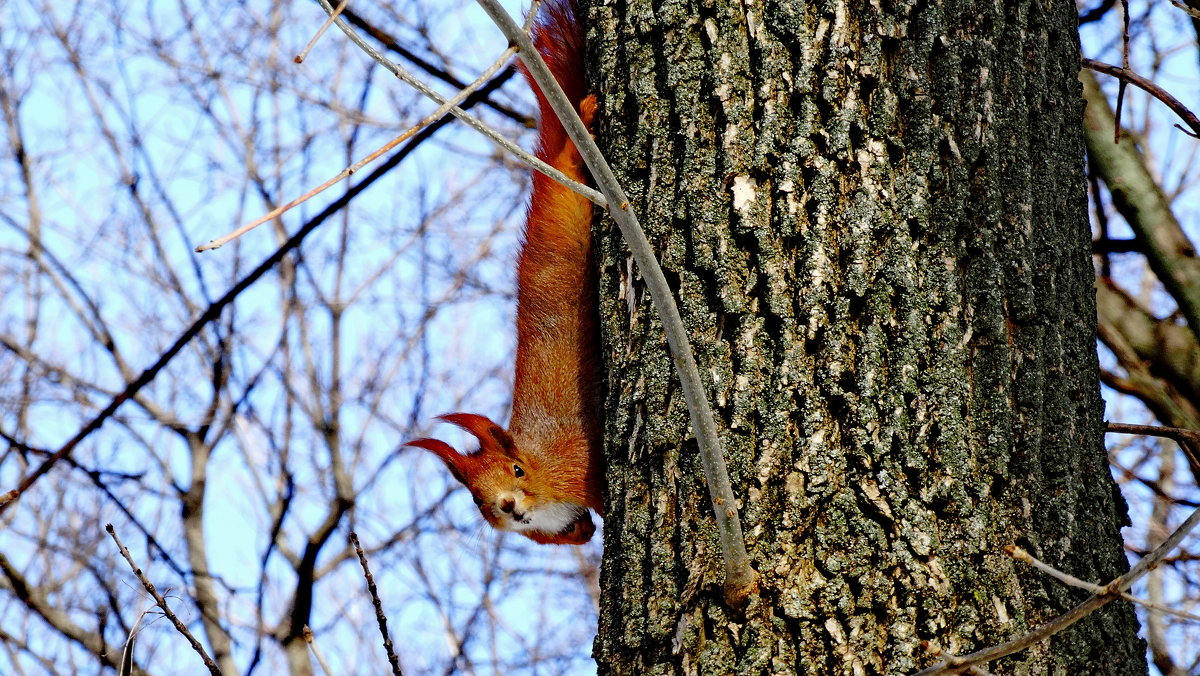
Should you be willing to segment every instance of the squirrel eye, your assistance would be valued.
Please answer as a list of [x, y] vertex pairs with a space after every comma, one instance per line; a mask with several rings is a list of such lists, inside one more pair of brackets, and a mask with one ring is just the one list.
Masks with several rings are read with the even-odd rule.
[[483, 505], [483, 500], [476, 496], [472, 495], [472, 499], [474, 503], [477, 507], [479, 507]]
[[518, 465], [514, 465], [513, 470], [515, 477], [520, 478], [524, 476], [525, 474], [524, 470]]

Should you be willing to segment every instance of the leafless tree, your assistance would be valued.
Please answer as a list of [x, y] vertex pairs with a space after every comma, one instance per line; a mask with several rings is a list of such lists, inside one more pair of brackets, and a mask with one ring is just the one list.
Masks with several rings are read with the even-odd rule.
[[[325, 17], [315, 5], [181, 3], [168, 7], [19, 0], [0, 9], [0, 119], [5, 129], [0, 184], [0, 368], [11, 376], [0, 380], [0, 478], [6, 491], [31, 474], [195, 325], [201, 327], [154, 378], [4, 512], [0, 550], [0, 672], [78, 673], [118, 665], [126, 639], [138, 637], [131, 657], [138, 673], [191, 673], [204, 667], [150, 600], [102, 528], [111, 521], [143, 571], [224, 673], [313, 673], [305, 627], [327, 660], [353, 674], [385, 671], [387, 663], [348, 532], [356, 529], [372, 561], [403, 665], [413, 673], [569, 671], [588, 658], [598, 548], [574, 551], [539, 548], [479, 529], [466, 498], [430, 460], [400, 448], [437, 414], [466, 407], [503, 413], [509, 388], [510, 263], [528, 174], [470, 134], [441, 123], [399, 147], [376, 176], [369, 166], [351, 180], [369, 189], [336, 188], [215, 253], [195, 255], [192, 248], [289, 200], [378, 147], [431, 110], [340, 36], [325, 36], [300, 65], [292, 61]], [[352, 19], [382, 47], [448, 92], [463, 86], [504, 44], [461, 3], [366, 3], [353, 7]], [[530, 101], [508, 68], [465, 105], [514, 138], [529, 128]], [[319, 223], [300, 246], [291, 235]]]

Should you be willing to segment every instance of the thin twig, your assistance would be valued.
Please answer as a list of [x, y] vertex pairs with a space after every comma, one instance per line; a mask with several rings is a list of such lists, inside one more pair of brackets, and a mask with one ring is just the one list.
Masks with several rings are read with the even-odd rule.
[[118, 668], [118, 673], [122, 676], [130, 676], [134, 673], [135, 667], [135, 662], [134, 653], [137, 642], [137, 637], [141, 630], [144, 621], [149, 609], [147, 608], [140, 612], [130, 630], [122, 649], [121, 659]]
[[[1155, 83], [1125, 68], [1086, 58], [1082, 58], [1081, 63], [1086, 68], [1118, 78], [1123, 83], [1127, 82], [1144, 90], [1164, 103], [1190, 126], [1192, 131], [1183, 128], [1177, 124], [1174, 126], [1190, 136], [1200, 138], [1200, 118], [1181, 102]], [[1119, 118], [1117, 127], [1119, 130]]]
[[1200, 9], [1191, 8], [1175, 0], [1169, 0], [1172, 5], [1186, 13], [1194, 19], [1200, 20]]
[[[136, 528], [152, 550], [151, 555], [162, 561], [179, 577], [186, 577], [186, 573], [181, 565], [173, 558], [168, 550], [161, 544], [150, 530], [110, 488], [101, 477], [106, 475], [123, 480], [138, 480], [142, 478], [142, 473], [130, 474], [106, 470], [92, 469], [84, 466], [69, 456], [62, 458], [70, 467], [78, 470], [86, 476], [93, 486], [100, 490], [110, 502], [120, 510], [130, 524]], [[0, 439], [22, 452], [47, 457], [53, 456], [53, 451], [30, 446], [0, 429]]]
[[[568, 177], [545, 162], [536, 158], [500, 133], [458, 107], [451, 107], [448, 112], [461, 120], [507, 151], [511, 153], [523, 162], [600, 206], [605, 206], [605, 198], [601, 193]], [[398, 78], [412, 86], [424, 95], [440, 104], [448, 100], [444, 96], [432, 89], [401, 66], [393, 62], [365, 41], [343, 17], [337, 17], [334, 22], [347, 36], [356, 45]], [[333, 13], [333, 8], [327, 0], [316, 0], [327, 13]]]
[[303, 637], [309, 649], [320, 666], [326, 676], [333, 676], [332, 670], [327, 662], [316, 646], [313, 633], [310, 627], [307, 624], [303, 626]]
[[522, 60], [550, 103], [580, 152], [607, 201], [609, 212], [617, 223], [646, 283], [667, 335], [668, 342], [680, 379], [699, 447], [719, 530], [725, 565], [725, 598], [733, 607], [741, 606], [749, 596], [757, 590], [758, 578], [747, 555], [736, 503], [710, 406], [672, 293], [652, 249], [629, 206], [628, 199], [602, 154], [529, 38], [496, 0], [477, 0], [509, 40], [519, 47]]
[[[1129, 47], [1130, 39], [1129, 35], [1130, 19], [1128, 0], [1121, 0], [1121, 15], [1123, 24], [1122, 37], [1122, 66], [1126, 71], [1130, 70], [1129, 55]], [[1114, 143], [1119, 145], [1122, 126], [1121, 122], [1127, 82], [1123, 79], [1118, 82], [1117, 103], [1114, 118]]]
[[371, 596], [376, 615], [378, 625], [383, 638], [385, 650], [394, 676], [402, 676], [398, 660], [393, 648], [393, 644], [387, 629], [387, 619], [384, 613], [376, 584], [369, 568], [367, 559], [355, 532], [351, 532], [348, 537], [353, 545], [363, 571], [368, 590]]
[[317, 187], [253, 221], [227, 234], [195, 248], [196, 253], [218, 248], [264, 223], [281, 215], [352, 175], [363, 167], [410, 138], [429, 125], [445, 116], [450, 109], [455, 107], [487, 82], [500, 70], [516, 51], [516, 47], [510, 47], [487, 69], [475, 80], [403, 133]]
[[294, 57], [294, 62], [298, 64], [302, 63], [321, 36], [324, 34], [337, 16], [341, 15], [347, 4], [348, 0], [341, 0], [335, 10], [326, 20], [299, 54]]
[[221, 676], [221, 672], [217, 665], [209, 656], [202, 645], [172, 611], [164, 598], [136, 564], [128, 550], [121, 542], [115, 531], [114, 526], [110, 523], [104, 527], [118, 547], [120, 552], [130, 566], [134, 574], [141, 582], [143, 586], [176, 629], [180, 633], [187, 639], [193, 649], [199, 654], [208, 670], [213, 676]]
[[[0, 515], [58, 462], [69, 455], [88, 436], [103, 425], [123, 403], [134, 396], [157, 376], [202, 329], [214, 320], [247, 288], [269, 271], [321, 224], [348, 204], [351, 200], [393, 168], [417, 147], [448, 122], [448, 118], [442, 119], [422, 131], [400, 150], [361, 181], [347, 189], [345, 193], [302, 227], [272, 254], [205, 310], [156, 361], [134, 380], [77, 433], [33, 471], [23, 478], [16, 488], [0, 496]], [[465, 107], [469, 108], [499, 86], [511, 76], [512, 70], [501, 74], [467, 101]]]
[[[446, 83], [456, 90], [461, 89], [467, 85], [447, 70], [432, 63], [401, 44], [397, 38], [356, 14], [352, 8], [347, 8], [342, 14], [350, 24], [360, 29], [388, 50], [398, 55], [429, 75]], [[527, 128], [536, 128], [536, 120], [530, 115], [516, 111], [510, 107], [489, 98], [480, 103]]]
[[[1103, 586], [1082, 580], [1041, 561], [1019, 546], [1011, 545], [1004, 548], [1004, 553], [1014, 559], [1028, 564], [1040, 571], [1068, 585], [1088, 591], [1094, 594], [1100, 594], [1106, 592]], [[1119, 595], [1122, 599], [1154, 611], [1172, 615], [1193, 621], [1200, 621], [1200, 616], [1165, 606], [1124, 592]]]
[[[937, 644], [930, 641], [923, 641], [922, 645], [926, 651], [935, 656], [940, 656], [945, 653]], [[965, 673], [975, 676], [993, 676], [989, 671], [977, 665], [967, 667]]]
[[136, 644], [136, 638], [135, 634], [131, 632], [126, 641], [123, 647], [118, 672], [121, 676], [131, 676], [134, 668], [134, 651]]
[[984, 664], [1023, 650], [1068, 628], [1101, 607], [1118, 598], [1136, 581], [1161, 563], [1162, 559], [1200, 522], [1200, 509], [1197, 509], [1166, 539], [1148, 555], [1142, 558], [1130, 571], [1101, 587], [1103, 591], [1094, 595], [1070, 610], [1014, 640], [963, 656], [950, 656], [932, 666], [918, 672], [915, 676], [932, 676], [936, 674], [960, 674], [974, 665]]
[[1193, 467], [1200, 468], [1200, 431], [1183, 428], [1108, 422], [1107, 431], [1111, 433], [1133, 434], [1168, 438], [1175, 441], [1187, 457]]

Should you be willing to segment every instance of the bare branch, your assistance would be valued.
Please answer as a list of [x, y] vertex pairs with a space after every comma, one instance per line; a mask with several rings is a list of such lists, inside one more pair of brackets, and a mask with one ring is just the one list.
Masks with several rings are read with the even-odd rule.
[[[1105, 587], [1082, 580], [1041, 561], [1019, 546], [1011, 545], [1004, 548], [1004, 553], [1014, 559], [1028, 564], [1040, 571], [1068, 585], [1088, 591], [1094, 594], [1101, 594], [1106, 593]], [[1125, 600], [1159, 612], [1173, 615], [1195, 621], [1200, 621], [1200, 616], [1172, 608], [1140, 598], [1128, 593], [1122, 592], [1119, 596]]]
[[1200, 9], [1191, 8], [1175, 0], [1169, 0], [1172, 5], [1191, 16], [1193, 19], [1200, 20]]
[[[423, 130], [399, 151], [360, 182], [352, 187], [302, 227], [252, 271], [240, 280], [219, 299], [211, 304], [176, 340], [160, 357], [137, 378], [131, 382], [103, 409], [75, 435], [40, 465], [21, 480], [16, 488], [0, 496], [0, 515], [4, 511], [64, 457], [72, 453], [79, 444], [102, 425], [120, 406], [153, 380], [178, 353], [246, 289], [269, 271], [321, 224], [403, 160], [409, 153], [444, 125], [442, 120]], [[507, 77], [499, 76], [492, 84], [497, 86]], [[489, 86], [476, 93], [482, 95], [490, 91]], [[478, 99], [467, 101], [472, 105]]]
[[1131, 434], [1153, 436], [1168, 438], [1176, 441], [1194, 467], [1200, 467], [1200, 431], [1172, 427], [1168, 427], [1108, 422], [1107, 431], [1113, 433]]
[[[342, 13], [348, 22], [364, 31], [390, 51], [394, 52], [434, 77], [445, 82], [455, 89], [463, 89], [467, 84], [447, 71], [424, 59], [403, 45], [397, 38], [359, 16], [354, 10], [348, 8]], [[536, 120], [526, 114], [520, 113], [507, 106], [488, 98], [480, 103], [528, 128], [535, 128]]]
[[298, 64], [302, 63], [309, 52], [319, 39], [327, 30], [332, 23], [334, 19], [341, 15], [347, 4], [348, 0], [341, 0], [335, 10], [326, 20], [317, 31], [309, 42], [298, 55], [294, 58], [294, 62]]
[[332, 670], [327, 662], [316, 646], [313, 633], [309, 625], [303, 626], [303, 637], [309, 649], [320, 666], [326, 676], [333, 676]]
[[376, 584], [369, 568], [366, 555], [361, 546], [356, 532], [351, 532], [349, 536], [350, 541], [354, 548], [359, 560], [375, 610], [378, 625], [383, 638], [383, 644], [394, 676], [402, 676], [398, 660], [393, 648], [393, 644], [387, 629], [387, 619], [384, 613]]
[[222, 672], [217, 665], [208, 655], [204, 648], [172, 611], [164, 598], [133, 560], [128, 550], [121, 542], [112, 524], [106, 524], [105, 528], [130, 566], [133, 572], [146, 590], [154, 599], [156, 603], [180, 634], [186, 638], [191, 646], [200, 656], [205, 665], [213, 676], [221, 676]]
[[195, 252], [201, 252], [218, 248], [264, 223], [277, 217], [317, 195], [358, 171], [363, 167], [410, 138], [429, 125], [445, 116], [450, 109], [457, 106], [491, 79], [504, 65], [517, 50], [510, 47], [487, 69], [474, 81], [407, 130], [384, 145], [312, 190], [228, 234], [196, 247]]
[[16, 568], [4, 553], [0, 550], [0, 576], [14, 596], [32, 613], [36, 614], [66, 638], [78, 644], [96, 656], [100, 665], [115, 668], [110, 648], [104, 641], [103, 637], [85, 629], [74, 622], [67, 612], [52, 605], [47, 598], [45, 591], [30, 583]]
[[[1188, 124], [1192, 131], [1185, 130], [1177, 124], [1175, 126], [1188, 135], [1200, 139], [1200, 118], [1177, 99], [1158, 85], [1126, 68], [1121, 67], [1086, 58], [1081, 58], [1082, 65], [1086, 68], [1118, 78], [1123, 83], [1132, 84], [1142, 89], [1161, 101], [1165, 104]], [[1120, 129], [1119, 116], [1115, 128]]]
[[[572, 180], [556, 169], [525, 151], [502, 134], [455, 105], [449, 112], [528, 165], [541, 172], [600, 206], [605, 206], [605, 197], [594, 189]], [[369, 44], [342, 18], [338, 17], [334, 21], [343, 31], [349, 39], [398, 78], [412, 86], [424, 95], [440, 104], [445, 103], [447, 99], [411, 74], [402, 67], [390, 60]], [[326, 0], [317, 0], [327, 13], [332, 14], [334, 7]]]
[[1100, 587], [1103, 591], [1094, 595], [1070, 610], [1014, 640], [962, 656], [950, 656], [932, 666], [917, 672], [916, 676], [932, 676], [936, 674], [962, 674], [973, 666], [987, 663], [1028, 648], [1068, 628], [1100, 608], [1121, 596], [1130, 586], [1153, 568], [1189, 534], [1200, 521], [1200, 509], [1197, 509], [1166, 539], [1148, 555], [1142, 558], [1129, 572]]

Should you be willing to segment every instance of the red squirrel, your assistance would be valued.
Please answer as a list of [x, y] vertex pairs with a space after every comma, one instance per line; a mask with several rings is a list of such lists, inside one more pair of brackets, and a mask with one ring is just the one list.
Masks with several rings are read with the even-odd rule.
[[[478, 438], [480, 450], [464, 455], [438, 439], [418, 439], [406, 444], [430, 450], [443, 461], [454, 477], [468, 488], [484, 519], [496, 529], [517, 532], [541, 544], [584, 544], [596, 532], [589, 509], [603, 517], [596, 275], [592, 259], [591, 202], [536, 171], [517, 270], [517, 346], [512, 413], [508, 431], [482, 415], [457, 413], [440, 416]], [[552, 0], [539, 9], [533, 42], [589, 129], [596, 107], [595, 95], [585, 96], [583, 33], [577, 14], [577, 0]], [[576, 181], [588, 181], [583, 159], [537, 85], [525, 71], [539, 104], [540, 126], [537, 156]]]

